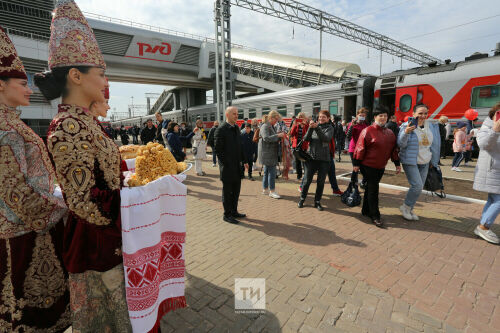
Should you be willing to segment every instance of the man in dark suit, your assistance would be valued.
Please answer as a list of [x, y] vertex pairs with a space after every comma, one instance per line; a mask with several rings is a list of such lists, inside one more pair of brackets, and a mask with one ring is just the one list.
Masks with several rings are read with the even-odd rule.
[[227, 222], [237, 224], [239, 221], [235, 218], [243, 218], [247, 215], [238, 212], [237, 208], [241, 185], [241, 180], [244, 174], [244, 167], [248, 169], [241, 145], [240, 130], [236, 123], [238, 119], [238, 110], [234, 107], [228, 107], [225, 113], [226, 117], [226, 121], [221, 124], [215, 132], [215, 152], [219, 161], [220, 177], [223, 184], [223, 191], [222, 198], [224, 210], [223, 220]]

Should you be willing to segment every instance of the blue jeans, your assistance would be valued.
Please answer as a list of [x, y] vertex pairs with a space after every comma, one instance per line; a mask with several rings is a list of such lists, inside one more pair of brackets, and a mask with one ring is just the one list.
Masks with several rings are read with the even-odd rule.
[[464, 158], [464, 153], [462, 152], [455, 152], [455, 154], [452, 163], [452, 167], [458, 167]]
[[335, 174], [335, 166], [334, 157], [332, 157], [329, 167], [328, 174], [329, 181], [333, 191], [339, 190], [339, 189]]
[[264, 168], [263, 183], [263, 189], [267, 189], [269, 186], [270, 191], [274, 191], [275, 189], [276, 170], [276, 166], [268, 166], [264, 165], [263, 168]]
[[409, 192], [408, 190], [404, 203], [411, 208], [413, 208], [421, 193], [426, 180], [429, 166], [429, 164], [425, 164], [411, 165], [403, 164], [403, 168], [410, 186]]
[[484, 207], [480, 223], [488, 228], [492, 225], [497, 217], [500, 213], [500, 194], [488, 193], [488, 198], [487, 202]]

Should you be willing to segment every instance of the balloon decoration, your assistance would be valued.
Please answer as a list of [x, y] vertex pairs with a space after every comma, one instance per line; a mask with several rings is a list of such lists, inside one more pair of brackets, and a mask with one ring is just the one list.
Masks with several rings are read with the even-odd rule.
[[472, 121], [478, 118], [478, 111], [477, 111], [474, 109], [469, 109], [465, 111], [464, 116], [467, 119]]

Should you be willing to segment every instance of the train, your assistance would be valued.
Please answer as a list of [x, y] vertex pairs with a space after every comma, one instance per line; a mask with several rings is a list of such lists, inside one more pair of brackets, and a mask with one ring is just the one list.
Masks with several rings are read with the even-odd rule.
[[[350, 121], [360, 107], [371, 109], [379, 105], [384, 105], [402, 122], [409, 115], [416, 104], [425, 103], [429, 108], [429, 118], [436, 120], [443, 116], [447, 116], [452, 124], [462, 119], [466, 109], [473, 108], [479, 112], [478, 123], [480, 124], [492, 106], [500, 101], [500, 49], [498, 45], [494, 55], [476, 53], [458, 62], [447, 61], [443, 64], [431, 63], [426, 66], [394, 71], [380, 76], [367, 77], [341, 82], [302, 88], [293, 88], [281, 91], [234, 99], [231, 104], [238, 108], [239, 119], [261, 118], [272, 110], [278, 111], [287, 122], [301, 111], [310, 116], [316, 114], [321, 110], [327, 110], [333, 115], [340, 115], [344, 121]], [[216, 118], [216, 104], [190, 107], [186, 110], [174, 110], [161, 113], [164, 119], [170, 119], [178, 123], [185, 122], [192, 127], [197, 119], [201, 119], [207, 128], [211, 128]], [[125, 119], [112, 122], [113, 127], [140, 125], [150, 119], [154, 119], [154, 114], [145, 116]]]

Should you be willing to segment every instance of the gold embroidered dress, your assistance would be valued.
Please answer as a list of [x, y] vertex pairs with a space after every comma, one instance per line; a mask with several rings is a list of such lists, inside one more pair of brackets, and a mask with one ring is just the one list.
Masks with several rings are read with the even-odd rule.
[[0, 284], [1, 288], [0, 301], [0, 332], [63, 332], [70, 324], [69, 295], [67, 279], [67, 273], [63, 267], [61, 254], [62, 250], [63, 218], [68, 211], [62, 199], [53, 196], [55, 175], [43, 141], [26, 125], [22, 122], [17, 111], [0, 103]]
[[47, 142], [48, 150], [54, 164], [57, 178], [60, 182], [64, 197], [69, 209], [69, 214], [65, 227], [63, 256], [65, 265], [70, 274], [69, 280], [71, 296], [71, 306], [73, 318], [73, 332], [130, 332], [130, 324], [125, 296], [124, 275], [122, 262], [121, 245], [120, 190], [122, 184], [121, 169], [122, 165], [118, 147], [107, 135], [102, 127], [87, 109], [78, 106], [61, 104], [59, 108], [59, 112], [50, 124]]

